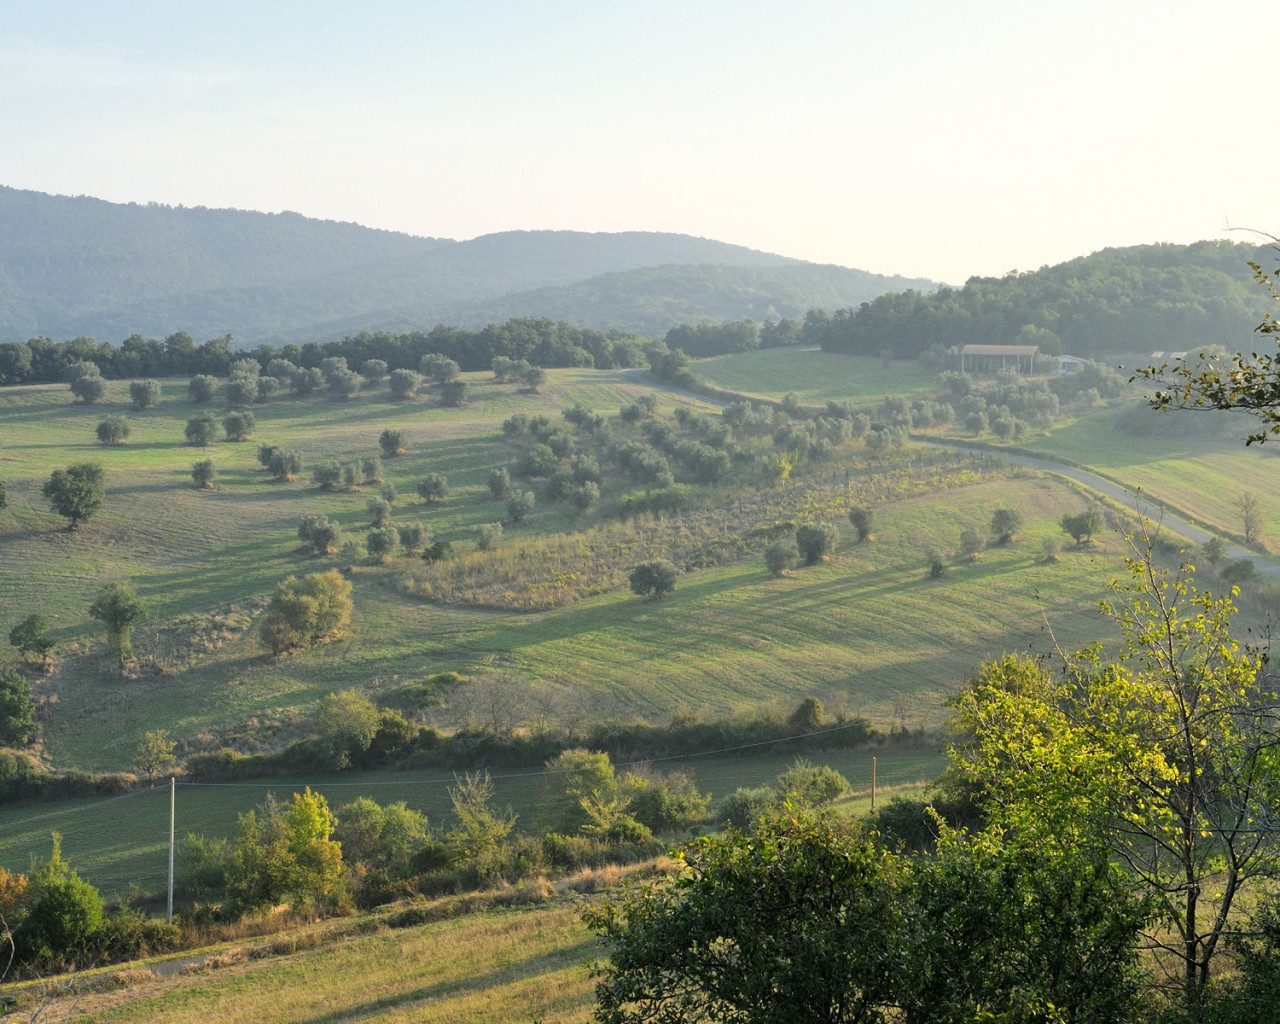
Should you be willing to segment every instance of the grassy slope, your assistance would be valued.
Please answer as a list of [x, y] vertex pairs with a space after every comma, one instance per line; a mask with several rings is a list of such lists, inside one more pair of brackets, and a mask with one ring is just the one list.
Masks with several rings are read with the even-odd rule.
[[567, 1024], [590, 1021], [594, 998], [588, 965], [597, 955], [598, 945], [579, 920], [577, 907], [563, 903], [536, 909], [500, 911], [402, 929], [384, 929], [283, 956], [246, 961], [212, 971], [81, 998], [75, 1020], [204, 1024], [209, 1020], [324, 1024], [356, 1020], [466, 1024], [553, 1020]]
[[936, 387], [936, 374], [924, 370], [915, 362], [894, 361], [887, 364], [881, 359], [822, 352], [816, 349], [782, 348], [714, 357], [694, 362], [692, 369], [698, 379], [721, 388], [751, 396], [780, 399], [789, 392], [795, 393], [803, 404], [820, 405], [830, 400], [853, 399], [862, 402], [872, 402], [889, 395], [931, 396]]

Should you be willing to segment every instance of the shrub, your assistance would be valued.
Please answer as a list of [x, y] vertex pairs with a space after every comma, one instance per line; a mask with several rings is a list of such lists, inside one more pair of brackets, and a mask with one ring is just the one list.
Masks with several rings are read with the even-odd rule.
[[791, 768], [779, 775], [774, 784], [781, 802], [789, 803], [794, 808], [815, 808], [838, 800], [850, 792], [851, 787], [847, 779], [835, 769], [828, 766], [817, 766], [800, 757]]
[[394, 556], [398, 548], [399, 540], [397, 531], [390, 527], [378, 527], [370, 530], [366, 538], [366, 549], [370, 557], [380, 563], [384, 563]]
[[769, 545], [764, 554], [764, 558], [767, 569], [775, 576], [780, 577], [789, 569], [795, 566], [799, 559], [799, 551], [794, 541], [786, 540], [784, 541], [777, 541]]
[[874, 525], [874, 510], [865, 506], [855, 506], [849, 509], [848, 518], [856, 533], [859, 543], [872, 540], [872, 533]]
[[185, 436], [188, 443], [194, 446], [208, 446], [216, 440], [218, 429], [218, 423], [211, 414], [205, 413], [200, 416], [188, 419], [185, 429]]
[[297, 531], [299, 539], [309, 546], [315, 554], [324, 555], [336, 549], [341, 541], [341, 529], [336, 521], [323, 514], [304, 515]]
[[454, 407], [461, 406], [467, 401], [468, 393], [468, 387], [466, 382], [461, 380], [450, 380], [443, 383], [441, 389], [441, 397], [444, 405]]
[[191, 471], [192, 478], [197, 487], [204, 489], [212, 488], [216, 473], [216, 468], [212, 459], [206, 459], [193, 463]]
[[1018, 510], [1005, 507], [995, 509], [990, 524], [990, 531], [996, 544], [1010, 544], [1022, 527], [1023, 521], [1022, 515]]
[[629, 575], [629, 584], [632, 592], [652, 600], [660, 599], [674, 590], [678, 572], [676, 566], [667, 559], [658, 559], [641, 563], [633, 568]]
[[404, 401], [414, 397], [423, 384], [423, 377], [415, 371], [407, 369], [397, 369], [391, 372], [388, 382], [392, 399]]
[[294, 478], [301, 473], [303, 466], [301, 454], [295, 451], [273, 448], [268, 467], [276, 480], [283, 482]]
[[251, 436], [256, 424], [256, 419], [251, 411], [245, 410], [241, 411], [233, 411], [223, 418], [223, 426], [226, 439], [230, 442], [237, 442], [245, 440]]
[[503, 532], [502, 523], [494, 523], [480, 524], [475, 529], [475, 537], [478, 550], [492, 550], [501, 539]]
[[129, 390], [131, 399], [136, 409], [142, 410], [159, 406], [161, 398], [161, 387], [157, 380], [149, 379], [148, 380], [134, 381], [130, 383]]
[[535, 504], [535, 498], [532, 492], [520, 488], [511, 493], [507, 506], [508, 518], [514, 523], [521, 523], [532, 510]]
[[373, 498], [367, 504], [367, 508], [370, 518], [370, 525], [374, 528], [381, 528], [389, 525], [392, 517], [392, 505], [383, 498]]
[[431, 541], [431, 532], [423, 523], [410, 523], [398, 526], [398, 533], [400, 544], [408, 555], [417, 556], [425, 545]]
[[510, 483], [510, 475], [507, 469], [503, 468], [492, 469], [489, 475], [488, 486], [493, 500], [499, 500], [506, 496]]
[[202, 404], [211, 400], [216, 392], [219, 382], [215, 376], [201, 374], [191, 378], [188, 385], [188, 395], [191, 401], [198, 404]]
[[301, 579], [291, 575], [279, 584], [263, 619], [262, 632], [265, 641], [275, 654], [316, 641], [345, 627], [352, 613], [351, 584], [336, 569], [325, 572], [311, 574]]
[[839, 537], [838, 531], [834, 525], [824, 521], [799, 526], [796, 531], [796, 544], [799, 554], [805, 565], [813, 565], [822, 560], [835, 548]]
[[436, 473], [430, 473], [417, 484], [415, 489], [419, 496], [429, 505], [441, 500], [448, 494], [448, 484], [447, 479], [444, 475]]
[[130, 433], [130, 427], [124, 416], [114, 415], [106, 418], [97, 425], [96, 434], [99, 443], [104, 446], [118, 446], [124, 444]]
[[342, 466], [334, 461], [328, 461], [316, 467], [312, 473], [312, 480], [322, 491], [333, 491], [338, 489], [342, 480]]
[[87, 404], [92, 404], [101, 399], [105, 392], [105, 381], [99, 376], [87, 375], [78, 378], [70, 382], [70, 389], [80, 403]]

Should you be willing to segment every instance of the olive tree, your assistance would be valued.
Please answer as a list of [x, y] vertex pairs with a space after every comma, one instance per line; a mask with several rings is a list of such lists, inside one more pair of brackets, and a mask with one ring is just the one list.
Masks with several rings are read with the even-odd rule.
[[216, 440], [219, 426], [212, 414], [205, 413], [200, 416], [188, 419], [184, 432], [188, 443], [193, 446], [207, 447]]
[[111, 415], [99, 422], [96, 429], [96, 434], [99, 444], [106, 446], [119, 446], [124, 444], [131, 432], [127, 419], [123, 416], [117, 415]]
[[839, 539], [838, 529], [831, 523], [820, 521], [799, 526], [796, 531], [795, 542], [804, 565], [815, 565], [833, 551]]
[[137, 410], [159, 407], [161, 398], [161, 388], [159, 382], [153, 379], [130, 382], [129, 389], [131, 400]]
[[212, 459], [205, 459], [193, 463], [191, 471], [192, 478], [197, 487], [203, 489], [209, 489], [213, 487], [213, 483], [216, 476], [216, 466]]
[[349, 623], [353, 608], [351, 597], [352, 584], [336, 569], [303, 577], [289, 576], [278, 585], [263, 619], [262, 628], [263, 639], [275, 654], [312, 643], [340, 631]]
[[629, 584], [632, 592], [652, 600], [660, 599], [674, 590], [678, 573], [676, 566], [667, 559], [658, 559], [644, 562], [634, 567], [629, 573]]
[[70, 520], [69, 529], [76, 530], [80, 522], [89, 518], [100, 509], [105, 499], [105, 471], [102, 465], [97, 463], [84, 463], [69, 466], [64, 470], [56, 470], [42, 488], [42, 494], [49, 502], [54, 511]]

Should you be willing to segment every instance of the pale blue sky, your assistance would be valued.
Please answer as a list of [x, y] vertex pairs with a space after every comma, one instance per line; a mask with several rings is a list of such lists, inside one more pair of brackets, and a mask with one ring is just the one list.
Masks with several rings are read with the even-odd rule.
[[1274, 13], [1260, 2], [1096, 2], [851, 0], [578, 2], [164, 2], [0, 0], [0, 185], [129, 201], [280, 210], [459, 240], [510, 228], [682, 231], [816, 261], [949, 280], [1035, 268], [1112, 245], [1222, 237], [1228, 224], [1280, 232], [1271, 173], [1269, 49]]

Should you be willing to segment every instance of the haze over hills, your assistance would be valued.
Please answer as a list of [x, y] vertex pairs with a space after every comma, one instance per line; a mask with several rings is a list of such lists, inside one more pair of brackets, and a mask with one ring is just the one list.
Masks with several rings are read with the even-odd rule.
[[856, 306], [886, 291], [934, 287], [932, 282], [815, 264], [688, 235], [648, 232], [512, 231], [462, 241], [422, 237], [281, 213], [125, 204], [0, 187], [0, 340], [87, 335], [115, 343], [134, 333], [155, 337], [183, 329], [198, 338], [231, 334], [240, 342], [320, 340], [365, 330], [419, 330], [444, 322], [471, 327], [517, 315], [545, 316], [587, 326], [622, 329], [659, 337], [677, 321], [800, 316], [810, 307]]

